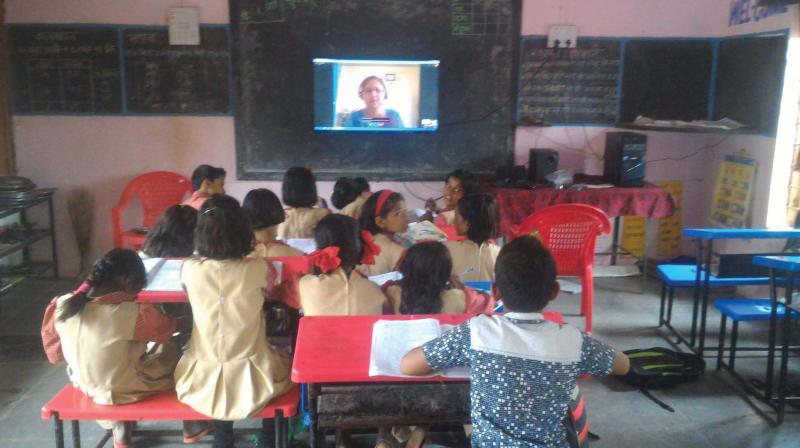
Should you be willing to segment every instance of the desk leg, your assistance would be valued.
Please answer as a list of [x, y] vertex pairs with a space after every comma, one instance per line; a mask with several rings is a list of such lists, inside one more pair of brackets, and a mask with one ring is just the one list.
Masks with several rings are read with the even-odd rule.
[[324, 433], [319, 433], [318, 422], [318, 398], [320, 391], [320, 386], [317, 384], [307, 384], [307, 399], [308, 410], [311, 421], [311, 425], [309, 429], [310, 448], [320, 448], [324, 446]]
[[78, 420], [71, 420], [71, 429], [73, 441], [73, 448], [81, 448], [80, 433], [80, 428]]
[[[767, 369], [765, 381], [764, 399], [769, 403], [772, 398], [774, 367], [774, 360], [777, 326], [777, 286], [775, 280], [775, 275], [774, 270], [769, 268], [770, 280], [770, 288], [771, 310], [769, 324], [769, 334], [767, 360]], [[787, 283], [787, 292], [789, 288]]]
[[710, 280], [710, 271], [713, 249], [713, 243], [710, 239], [707, 244], [707, 248], [705, 266], [705, 272], [702, 291], [702, 298], [700, 324], [700, 328], [698, 336], [698, 353], [701, 358], [704, 354], [704, 348], [706, 328], [708, 302], [709, 298]]
[[703, 246], [703, 239], [697, 239], [696, 262], [696, 268], [694, 292], [693, 303], [692, 322], [690, 332], [690, 341], [689, 343], [690, 347], [694, 347], [696, 340], [697, 331], [696, 333], [698, 314], [698, 308], [700, 300], [701, 290], [701, 276], [702, 268]]
[[59, 271], [57, 250], [56, 237], [56, 232], [54, 216], [53, 197], [55, 195], [50, 195], [48, 199], [49, 223], [51, 231], [51, 237], [50, 235], [53, 267], [53, 278], [57, 279], [59, 276]]
[[620, 216], [615, 216], [613, 223], [612, 244], [611, 265], [617, 265], [617, 254], [619, 246], [619, 236], [620, 220]]
[[56, 448], [64, 448], [64, 441], [63, 422], [59, 417], [58, 413], [53, 413], [54, 430], [55, 434], [55, 440]]
[[789, 336], [791, 319], [790, 312], [788, 306], [792, 304], [793, 281], [793, 273], [789, 272], [787, 278], [787, 283], [785, 299], [785, 309], [782, 328], [781, 364], [779, 373], [777, 423], [778, 425], [782, 424], [784, 417], [785, 401], [787, 393], [787, 378], [788, 358], [789, 356], [788, 349], [790, 342]]

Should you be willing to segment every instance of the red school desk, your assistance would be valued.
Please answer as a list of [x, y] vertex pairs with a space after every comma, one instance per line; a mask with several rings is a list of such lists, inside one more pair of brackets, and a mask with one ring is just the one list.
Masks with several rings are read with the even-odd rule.
[[[396, 425], [457, 425], [469, 422], [469, 383], [462, 379], [435, 377], [403, 378], [382, 376], [370, 377], [368, 373], [373, 324], [380, 319], [399, 320], [421, 318], [435, 318], [446, 324], [458, 324], [474, 316], [462, 313], [461, 315], [422, 315], [325, 316], [303, 317], [300, 322], [292, 369], [292, 382], [307, 384], [307, 404], [311, 420], [311, 448], [321, 446], [324, 439], [324, 429], [345, 428], [371, 428]], [[563, 324], [563, 318], [558, 312], [544, 312], [545, 318]]]

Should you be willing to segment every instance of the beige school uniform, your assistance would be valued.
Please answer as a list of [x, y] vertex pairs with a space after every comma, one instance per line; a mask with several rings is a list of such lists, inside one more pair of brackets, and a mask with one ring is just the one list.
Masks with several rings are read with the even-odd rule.
[[[441, 314], [461, 314], [466, 312], [467, 300], [466, 294], [462, 290], [453, 288], [442, 292], [441, 296], [442, 302], [442, 307], [438, 313]], [[392, 285], [384, 290], [394, 310], [395, 314], [400, 314], [400, 306], [402, 299], [402, 287], [398, 285]]]
[[274, 241], [268, 243], [258, 242], [249, 256], [252, 257], [261, 257], [259, 258], [276, 257], [304, 256], [304, 252], [278, 241]]
[[326, 208], [312, 208], [302, 207], [300, 208], [289, 208], [285, 209], [286, 217], [285, 221], [278, 225], [277, 236], [283, 239], [296, 238], [313, 238], [315, 229], [318, 222], [331, 212]]
[[289, 359], [281, 355], [268, 344], [265, 335], [262, 289], [267, 287], [267, 266], [263, 259], [227, 260], [202, 260], [194, 258], [185, 262], [181, 273], [182, 281], [187, 291], [194, 318], [192, 336], [175, 372], [176, 389], [179, 400], [201, 413], [219, 420], [236, 420], [249, 417], [261, 410], [271, 399], [284, 393], [291, 387]]
[[369, 197], [369, 195], [360, 195], [360, 196], [340, 210], [339, 214], [345, 215], [357, 220], [360, 218], [363, 206]]
[[[453, 262], [453, 275], [460, 275], [461, 281], [494, 281], [494, 269], [495, 261], [499, 253], [500, 249], [495, 243], [486, 242], [479, 246], [474, 242], [470, 240], [465, 240], [461, 241], [449, 241], [444, 244], [449, 251]], [[467, 274], [461, 274], [471, 269]]]
[[[80, 313], [64, 321], [56, 321], [55, 328], [60, 338], [62, 351], [68, 366], [68, 374], [73, 384], [93, 399], [95, 403], [106, 405], [126, 404], [138, 401], [154, 393], [171, 389], [174, 385], [172, 373], [177, 361], [177, 351], [173, 343], [163, 344], [157, 352], [148, 356], [145, 342], [134, 341], [134, 333], [140, 306], [132, 301], [113, 304], [88, 302]], [[56, 304], [56, 316], [61, 313], [71, 293], [58, 298]], [[102, 427], [111, 428], [101, 421]]]
[[314, 275], [307, 275], [301, 278], [299, 284], [300, 303], [305, 316], [326, 315], [371, 315], [382, 314], [385, 302], [385, 297], [379, 286], [370, 281], [354, 269], [348, 277], [340, 267], [328, 274]]
[[375, 263], [371, 265], [359, 265], [357, 270], [368, 276], [379, 275], [395, 271], [400, 260], [404, 254], [405, 248], [386, 235], [381, 233], [373, 235], [373, 241], [381, 250], [380, 254], [375, 257]]

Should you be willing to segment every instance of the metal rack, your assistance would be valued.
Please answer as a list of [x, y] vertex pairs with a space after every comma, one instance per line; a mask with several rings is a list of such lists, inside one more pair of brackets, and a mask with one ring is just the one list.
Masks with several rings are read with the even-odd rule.
[[[10, 266], [0, 269], [0, 295], [4, 294], [28, 277], [40, 277], [49, 271], [53, 272], [53, 278], [59, 278], [57, 249], [55, 237], [55, 227], [53, 197], [56, 189], [40, 189], [36, 191], [37, 195], [36, 199], [12, 204], [0, 204], [0, 219], [19, 213], [24, 227], [27, 223], [27, 210], [41, 204], [47, 204], [48, 210], [48, 228], [34, 228], [27, 232], [23, 239], [9, 244], [0, 244], [0, 258], [4, 258], [21, 250], [23, 254], [23, 264], [19, 266]], [[51, 245], [51, 261], [32, 261], [30, 257], [30, 246], [49, 237]]]

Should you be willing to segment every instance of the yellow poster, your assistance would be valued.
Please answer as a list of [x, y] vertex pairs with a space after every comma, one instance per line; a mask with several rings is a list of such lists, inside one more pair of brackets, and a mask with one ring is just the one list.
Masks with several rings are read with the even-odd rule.
[[756, 167], [756, 160], [736, 155], [727, 155], [721, 165], [714, 191], [710, 218], [711, 222], [722, 227], [735, 228], [745, 227], [749, 209], [752, 190]]
[[622, 247], [633, 255], [638, 258], [642, 258], [646, 247], [646, 220], [644, 217], [634, 216], [625, 216], [623, 223], [622, 241], [621, 242]]
[[660, 257], [673, 257], [681, 254], [680, 248], [682, 225], [682, 190], [683, 185], [682, 181], [676, 180], [671, 181], [662, 181], [658, 185], [670, 192], [674, 199], [675, 203], [675, 210], [673, 215], [659, 220], [658, 229], [658, 248], [657, 252]]

